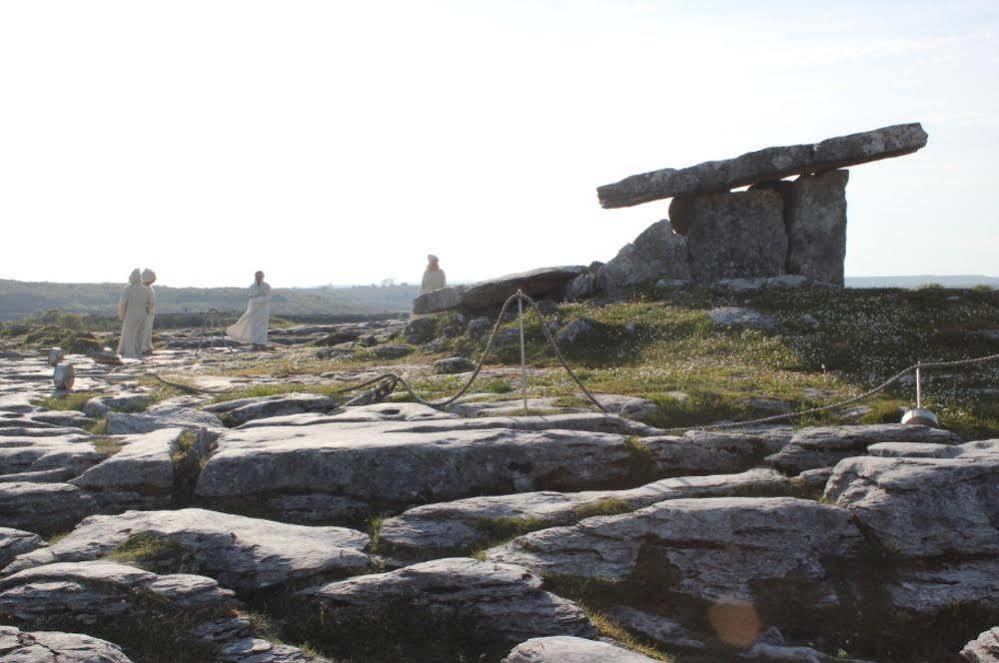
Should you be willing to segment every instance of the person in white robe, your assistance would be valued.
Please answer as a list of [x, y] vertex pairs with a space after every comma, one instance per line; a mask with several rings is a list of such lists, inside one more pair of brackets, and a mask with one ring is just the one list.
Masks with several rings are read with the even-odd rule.
[[130, 274], [129, 283], [124, 289], [118, 303], [118, 315], [123, 324], [117, 352], [123, 357], [130, 358], [141, 358], [144, 330], [147, 317], [152, 307], [152, 294], [150, 289], [142, 284], [140, 270], [136, 269]]
[[151, 309], [147, 316], [145, 323], [143, 336], [142, 349], [142, 354], [151, 354], [153, 351], [152, 340], [152, 336], [156, 311], [156, 296], [155, 289], [152, 288], [152, 284], [156, 281], [156, 274], [151, 269], [145, 268], [141, 274], [141, 280], [144, 285], [149, 288], [152, 301]]
[[446, 276], [444, 271], [439, 267], [439, 258], [435, 255], [431, 254], [427, 256], [428, 264], [424, 273], [419, 294], [423, 294], [437, 290], [446, 288]]
[[271, 287], [264, 280], [264, 274], [261, 270], [255, 273], [255, 282], [250, 286], [247, 310], [237, 322], [226, 330], [229, 338], [239, 343], [250, 343], [256, 348], [266, 348], [268, 341], [268, 333]]

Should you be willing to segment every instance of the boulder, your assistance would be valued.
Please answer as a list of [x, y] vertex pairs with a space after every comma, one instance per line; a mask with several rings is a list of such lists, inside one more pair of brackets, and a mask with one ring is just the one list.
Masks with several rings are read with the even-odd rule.
[[508, 298], [519, 290], [536, 299], [547, 297], [559, 298], [564, 295], [565, 289], [572, 280], [586, 271], [586, 266], [561, 266], [542, 268], [504, 276], [477, 283], [469, 287], [462, 295], [461, 307], [473, 311], [485, 311], [497, 308]]
[[414, 350], [411, 346], [394, 344], [376, 346], [371, 351], [374, 356], [379, 359], [397, 359], [411, 354]]
[[180, 450], [181, 437], [187, 433], [181, 428], [164, 428], [146, 434], [122, 437], [117, 443], [122, 446], [119, 451], [102, 462], [88, 469], [70, 483], [88, 491], [101, 506], [103, 510], [122, 510], [128, 508], [160, 508], [170, 504], [175, 482], [173, 455]]
[[415, 317], [407, 325], [404, 331], [407, 343], [417, 345], [425, 343], [433, 338], [436, 328], [437, 321], [431, 317]]
[[420, 295], [414, 302], [414, 314], [426, 314], [460, 308], [474, 312], [485, 312], [497, 309], [512, 295], [519, 290], [536, 299], [547, 297], [562, 298], [570, 282], [587, 271], [585, 266], [561, 266], [544, 268], [504, 276], [480, 282], [464, 288], [449, 288]]
[[865, 531], [902, 557], [930, 558], [946, 556], [999, 557], [999, 453], [965, 458], [895, 458], [861, 457], [846, 459], [838, 464], [826, 487], [825, 498], [849, 512]]
[[596, 630], [583, 611], [573, 603], [543, 590], [541, 578], [520, 567], [465, 558], [446, 558], [410, 566], [387, 573], [356, 577], [299, 592], [296, 596], [303, 603], [302, 610], [315, 618], [326, 614], [327, 628], [339, 628], [348, 633], [354, 624], [363, 623], [379, 615], [386, 619], [402, 610], [410, 611], [409, 619], [417, 618], [426, 622], [438, 620], [462, 620], [489, 643], [514, 644], [532, 637], [561, 634], [591, 637], [596, 635]]
[[264, 639], [247, 637], [237, 640], [223, 647], [216, 656], [215, 660], [219, 663], [333, 663], [328, 659], [314, 655], [293, 646], [275, 643]]
[[552, 528], [530, 533], [487, 552], [487, 559], [526, 567], [539, 574], [552, 574], [631, 585], [653, 602], [692, 601], [698, 605], [743, 603], [753, 605], [765, 623], [775, 623], [790, 610], [807, 615], [841, 603], [836, 576], [828, 564], [856, 556], [863, 539], [844, 510], [810, 501], [787, 497], [765, 498], [723, 497], [664, 501], [631, 513], [585, 520], [573, 526]]
[[734, 193], [711, 194], [675, 201], [671, 208], [682, 205], [689, 229], [686, 234], [691, 276], [695, 282], [710, 283], [726, 278], [765, 277], [784, 274], [788, 243], [783, 217], [783, 203], [781, 197], [772, 191], [757, 190]]
[[31, 552], [44, 547], [48, 545], [40, 536], [31, 532], [4, 527], [0, 527], [0, 569], [4, 568], [19, 555]]
[[999, 561], [992, 559], [957, 559], [927, 564], [918, 559], [913, 564], [904, 564], [888, 579], [885, 587], [887, 602], [896, 616], [907, 618], [917, 623], [931, 624], [940, 619], [952, 619], [956, 608], [981, 615], [999, 614], [999, 590], [994, 579], [999, 576]]
[[455, 419], [454, 415], [440, 411], [422, 404], [401, 402], [403, 403], [378, 403], [361, 406], [352, 406], [327, 414], [307, 413], [254, 420], [242, 425], [240, 429], [277, 426], [311, 426], [319, 424], [352, 424], [391, 421], [422, 421], [446, 419]]
[[455, 309], [460, 307], [465, 288], [464, 286], [456, 286], [429, 292], [418, 295], [413, 304], [413, 313], [417, 315], [424, 315], [432, 313]]
[[118, 646], [107, 641], [76, 633], [67, 633], [56, 631], [43, 631], [33, 632], [23, 631], [13, 626], [0, 626], [0, 660], [16, 663], [133, 663]]
[[101, 461], [106, 457], [94, 449], [92, 442], [93, 436], [81, 430], [52, 428], [43, 430], [57, 434], [51, 435], [27, 435], [28, 430], [19, 430], [10, 427], [0, 429], [0, 475], [4, 476], [4, 481], [17, 480], [14, 475], [47, 472], [49, 481], [64, 481], [77, 475]]
[[573, 321], [560, 330], [555, 337], [560, 348], [570, 352], [576, 352], [587, 349], [596, 350], [608, 344], [613, 335], [613, 329], [608, 325], [584, 316]]
[[543, 489], [580, 489], [610, 487], [635, 481], [633, 474], [639, 453], [623, 434], [558, 429], [562, 426], [596, 427], [617, 432], [643, 430], [640, 424], [602, 415], [567, 415], [560, 417], [536, 417], [519, 420], [482, 418], [473, 420], [445, 419], [418, 423], [388, 422], [349, 426], [332, 422], [300, 427], [268, 426], [229, 430], [219, 438], [217, 451], [208, 459], [197, 482], [196, 494], [208, 503], [229, 510], [249, 509], [257, 500], [279, 495], [327, 495], [375, 503], [415, 504], [469, 496]]
[[778, 320], [774, 317], [746, 307], [727, 306], [714, 308], [708, 311], [708, 315], [714, 324], [720, 327], [748, 328], [766, 330], [776, 329], [779, 325]]
[[164, 428], [204, 428], [218, 430], [225, 428], [221, 420], [214, 414], [195, 407], [189, 398], [182, 397], [175, 399], [169, 399], [149, 408], [141, 413], [128, 413], [109, 411], [107, 415], [107, 433], [111, 435], [147, 433]]
[[632, 511], [661, 501], [673, 499], [751, 494], [758, 495], [780, 495], [789, 492], [789, 481], [773, 470], [756, 469], [739, 474], [680, 477], [660, 480], [633, 489], [566, 493], [552, 491], [517, 493], [506, 495], [484, 496], [414, 507], [397, 516], [384, 520], [379, 531], [379, 544], [393, 555], [409, 559], [428, 559], [458, 552], [466, 553], [501, 538], [549, 527], [573, 524], [587, 517]]
[[92, 398], [84, 404], [83, 413], [87, 416], [93, 418], [100, 418], [106, 416], [108, 410], [132, 412], [137, 412], [145, 409], [151, 404], [152, 400], [148, 394], [141, 393], [112, 396], [100, 396]]
[[21, 555], [5, 571], [10, 573], [58, 562], [75, 562], [101, 559], [119, 550], [126, 550], [129, 543], [140, 539], [152, 539], [162, 542], [165, 553], [155, 558], [135, 560], [146, 568], [163, 573], [184, 566], [185, 570], [213, 578], [223, 586], [244, 594], [309, 581], [313, 582], [347, 576], [367, 569], [370, 560], [363, 551], [370, 538], [363, 533], [340, 527], [308, 527], [192, 508], [173, 511], [131, 511], [115, 516], [92, 516], [84, 520], [69, 534], [51, 546]]
[[231, 426], [238, 426], [252, 420], [309, 412], [328, 412], [337, 408], [337, 402], [327, 396], [314, 393], [292, 393], [240, 399], [212, 404], [202, 409], [217, 415]]
[[868, 447], [881, 442], [910, 442], [958, 445], [963, 441], [951, 431], [923, 426], [896, 424], [876, 424], [870, 425], [821, 426], [805, 428], [794, 434], [789, 444], [777, 453], [766, 458], [766, 463], [784, 472], [797, 474], [806, 470], [834, 466], [842, 459], [866, 454]]
[[695, 650], [703, 650], [706, 645], [699, 637], [680, 624], [662, 616], [646, 612], [627, 606], [616, 606], [607, 612], [613, 620], [631, 632], [653, 641], [671, 647]]
[[92, 497], [75, 486], [67, 483], [0, 482], [0, 523], [7, 527], [22, 529], [48, 534], [66, 530], [83, 518], [99, 511], [100, 507]]
[[629, 206], [676, 196], [726, 191], [743, 186], [780, 179], [796, 174], [817, 173], [911, 153], [925, 146], [928, 136], [918, 123], [885, 127], [870, 131], [833, 138], [814, 144], [772, 147], [745, 154], [733, 159], [706, 162], [683, 169], [667, 169], [631, 176], [617, 183], [598, 187], [597, 192], [602, 206], [606, 208]]
[[434, 363], [434, 371], [438, 374], [456, 374], [474, 371], [476, 364], [469, 359], [464, 357], [456, 356], [439, 360]]
[[[596, 271], [594, 278], [594, 290], [614, 297], [629, 295], [635, 287], [662, 279], [689, 280], [691, 276], [686, 237], [675, 233], [670, 220], [660, 220], [644, 231], [630, 244], [623, 247], [615, 257]], [[576, 291], [582, 291], [582, 284], [573, 286]]]
[[94, 562], [56, 563], [19, 572], [0, 580], [0, 614], [7, 623], [24, 628], [45, 628], [46, 624], [82, 631], [89, 635], [115, 640], [127, 649], [149, 647], [151, 629], [157, 629], [156, 642], [176, 646], [186, 642], [192, 645], [191, 626], [224, 617], [239, 606], [231, 591], [222, 589], [212, 579], [188, 574], [157, 575], [134, 567], [112, 562]]
[[784, 196], [784, 217], [787, 229], [788, 241], [787, 268], [790, 273], [804, 276], [814, 281], [842, 286], [844, 282], [844, 262], [846, 254], [846, 236], [847, 214], [846, 189], [849, 173], [843, 169], [814, 175], [803, 175], [792, 184]]
[[999, 663], [999, 627], [994, 627], [981, 633], [977, 639], [970, 642], [961, 650], [960, 655], [969, 663]]
[[783, 636], [777, 628], [770, 626], [751, 647], [740, 653], [740, 659], [759, 660], [775, 663], [779, 662], [800, 663], [872, 663], [839, 655], [835, 656], [829, 655], [807, 646], [789, 646], [785, 644]]
[[502, 663], [649, 663], [655, 660], [648, 657], [609, 643], [570, 636], [553, 636], [549, 637], [533, 638], [518, 645], [503, 659]]

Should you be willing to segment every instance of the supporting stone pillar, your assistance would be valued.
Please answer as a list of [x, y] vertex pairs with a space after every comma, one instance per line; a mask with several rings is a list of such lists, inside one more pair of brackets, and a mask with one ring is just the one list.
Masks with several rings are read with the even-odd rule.
[[837, 170], [814, 175], [803, 175], [784, 189], [785, 218], [789, 242], [787, 264], [787, 272], [805, 276], [812, 280], [842, 286], [844, 282], [844, 263], [846, 252], [847, 203], [845, 191], [849, 176], [848, 170]]
[[769, 190], [752, 190], [732, 193], [728, 192], [676, 198], [670, 208], [671, 220], [675, 228], [686, 229], [690, 269], [693, 280], [702, 283], [710, 283], [722, 279], [778, 276], [785, 273], [788, 245], [783, 214], [783, 201], [780, 194]]

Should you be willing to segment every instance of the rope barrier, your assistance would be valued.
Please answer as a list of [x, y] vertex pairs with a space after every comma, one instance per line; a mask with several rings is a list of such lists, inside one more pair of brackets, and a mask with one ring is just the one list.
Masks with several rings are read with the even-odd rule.
[[[376, 384], [371, 396], [377, 400], [367, 402], [376, 402], [383, 399], [400, 385], [413, 401], [444, 412], [465, 395], [478, 378], [487, 359], [492, 351], [496, 337], [511, 304], [516, 301], [518, 305], [522, 385], [525, 413], [527, 409], [527, 382], [526, 349], [523, 321], [525, 303], [537, 314], [547, 343], [553, 351], [561, 366], [588, 400], [604, 414], [609, 414], [606, 408], [585, 385], [570, 366], [552, 333], [547, 320], [537, 303], [525, 293], [518, 291], [504, 301], [482, 353], [471, 374], [456, 394], [446, 400], [428, 401], [419, 396], [408, 382], [398, 374], [389, 372], [363, 382], [332, 391], [331, 394], [343, 394], [361, 390]], [[798, 411], [742, 421], [661, 429], [665, 433], [683, 432], [691, 430], [722, 430], [732, 428], [740, 428], [785, 421], [808, 415], [838, 410], [866, 399], [886, 389], [912, 372], [921, 370], [983, 364], [999, 360], [998, 353], [976, 358], [947, 361], [919, 362], [904, 369], [876, 386], [850, 398], [834, 403]], [[188, 393], [202, 393], [208, 390], [169, 381], [152, 372], [146, 373], [160, 382]], [[362, 394], [347, 404], [357, 404], [364, 399]]]

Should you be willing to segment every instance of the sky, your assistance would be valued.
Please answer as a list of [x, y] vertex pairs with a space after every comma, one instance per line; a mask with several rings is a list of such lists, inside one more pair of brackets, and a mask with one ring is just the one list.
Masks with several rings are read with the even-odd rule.
[[125, 282], [132, 267], [152, 267], [169, 286], [246, 286], [260, 268], [273, 286], [419, 281], [428, 251], [437, 254], [451, 281], [471, 281], [542, 266], [609, 260], [648, 225], [667, 216], [668, 200], [613, 211], [600, 209], [594, 188], [639, 172], [731, 157], [766, 146], [801, 143], [916, 120], [929, 132], [928, 147], [913, 155], [852, 168], [848, 189], [847, 275], [999, 274], [999, 1], [742, 2], [629, 0], [355, 1], [99, 1], [0, 0], [0, 277], [29, 281]]

